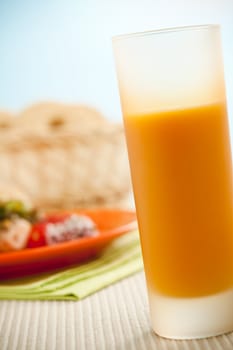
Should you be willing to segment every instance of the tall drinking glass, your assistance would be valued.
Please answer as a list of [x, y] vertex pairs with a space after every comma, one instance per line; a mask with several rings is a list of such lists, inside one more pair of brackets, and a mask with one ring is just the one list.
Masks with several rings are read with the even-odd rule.
[[170, 338], [200, 338], [219, 334], [233, 330], [233, 198], [232, 165], [225, 93], [220, 31], [218, 25], [204, 25], [147, 32], [115, 37], [113, 43], [128, 149], [132, 180], [141, 240], [149, 300], [152, 325], [155, 332], [162, 336]]

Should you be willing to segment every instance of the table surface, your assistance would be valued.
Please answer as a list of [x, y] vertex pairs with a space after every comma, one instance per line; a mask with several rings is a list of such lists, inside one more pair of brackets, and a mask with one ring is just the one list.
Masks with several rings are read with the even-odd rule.
[[233, 350], [233, 333], [217, 337], [202, 340], [182, 341], [168, 340], [161, 338], [154, 334], [150, 327], [145, 282], [143, 273], [138, 273], [113, 285], [78, 302], [56, 301], [0, 301], [0, 350], [7, 350], [116, 350], [148, 350], [152, 349], [171, 350]]

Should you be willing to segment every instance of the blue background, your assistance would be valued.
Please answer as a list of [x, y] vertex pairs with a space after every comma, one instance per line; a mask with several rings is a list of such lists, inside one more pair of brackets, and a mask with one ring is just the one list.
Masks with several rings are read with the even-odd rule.
[[165, 27], [209, 23], [220, 23], [222, 27], [223, 48], [230, 120], [233, 116], [233, 0], [227, 0], [172, 0], [74, 0], [50, 0], [44, 1], [14, 0], [0, 1], [0, 108], [17, 111], [30, 103], [40, 100], [61, 100], [69, 102], [84, 102], [92, 104], [104, 112], [111, 119], [121, 119], [121, 114], [112, 51], [111, 39], [113, 35], [130, 32], [155, 29]]

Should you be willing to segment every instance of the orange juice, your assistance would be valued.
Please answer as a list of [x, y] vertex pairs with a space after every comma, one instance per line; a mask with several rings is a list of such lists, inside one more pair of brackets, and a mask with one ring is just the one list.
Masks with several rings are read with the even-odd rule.
[[232, 166], [226, 108], [224, 102], [210, 105], [206, 105], [187, 109], [165, 111], [141, 115], [124, 115], [125, 125], [136, 205], [142, 244], [145, 268], [148, 286], [156, 292], [164, 295], [180, 297], [190, 297], [214, 294], [232, 287], [233, 283], [233, 205]]

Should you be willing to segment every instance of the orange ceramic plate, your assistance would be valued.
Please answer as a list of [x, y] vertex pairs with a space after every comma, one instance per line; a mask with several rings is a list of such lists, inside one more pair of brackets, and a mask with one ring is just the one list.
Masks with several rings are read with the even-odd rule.
[[25, 249], [20, 251], [0, 254], [0, 280], [15, 277], [19, 277], [61, 268], [83, 262], [98, 255], [101, 251], [109, 242], [127, 232], [136, 228], [137, 226], [136, 216], [135, 212], [130, 211], [112, 210], [73, 210], [68, 213], [77, 213], [84, 214], [90, 217], [96, 224], [100, 233], [98, 236], [84, 238], [54, 245], [30, 249]]

